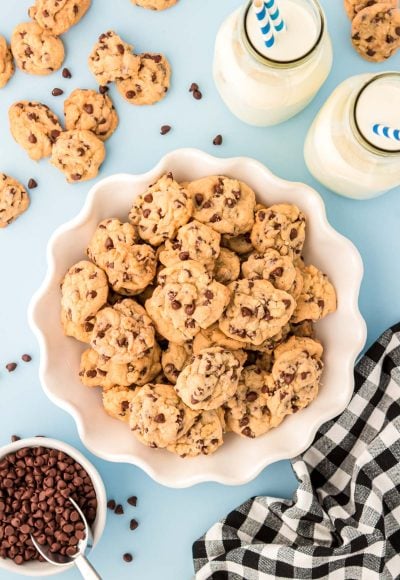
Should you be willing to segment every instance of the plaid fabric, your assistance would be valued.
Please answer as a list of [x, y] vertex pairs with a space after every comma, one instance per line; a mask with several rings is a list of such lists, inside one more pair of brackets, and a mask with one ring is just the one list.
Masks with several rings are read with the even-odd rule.
[[286, 578], [305, 579], [329, 578], [329, 580], [391, 580], [400, 578], [400, 324], [384, 333], [361, 360], [355, 370], [355, 393], [347, 409], [337, 418], [325, 424], [319, 431], [313, 444], [303, 455], [291, 462], [300, 484], [292, 501], [267, 497], [256, 497], [246, 502], [209, 530], [193, 547], [196, 580], [257, 580]]

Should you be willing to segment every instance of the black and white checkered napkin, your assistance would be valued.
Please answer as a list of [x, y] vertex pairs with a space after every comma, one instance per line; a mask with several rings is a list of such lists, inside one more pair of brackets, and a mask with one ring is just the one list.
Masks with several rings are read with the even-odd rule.
[[355, 393], [348, 407], [338, 418], [325, 424], [319, 431], [313, 444], [302, 457], [293, 460], [293, 467], [300, 484], [292, 501], [260, 496], [249, 500], [212, 527], [193, 547], [196, 580], [257, 580], [286, 578], [305, 579], [328, 578], [332, 580], [391, 580], [400, 578], [400, 323], [383, 334], [355, 367]]

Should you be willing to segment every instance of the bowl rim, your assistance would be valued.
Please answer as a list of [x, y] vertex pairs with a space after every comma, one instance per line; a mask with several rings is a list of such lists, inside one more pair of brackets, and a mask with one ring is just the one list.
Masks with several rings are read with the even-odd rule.
[[[27, 447], [44, 447], [61, 451], [70, 456], [84, 468], [92, 481], [98, 502], [95, 523], [93, 530], [93, 550], [102, 537], [105, 528], [107, 513], [107, 497], [103, 479], [96, 468], [83, 453], [66, 442], [52, 438], [37, 436], [35, 437], [23, 438], [0, 447], [0, 461], [7, 455], [14, 453], [20, 449]], [[68, 570], [74, 567], [74, 562], [62, 568], [55, 567], [46, 562], [31, 562], [21, 565], [15, 564], [12, 560], [0, 558], [0, 568], [23, 575], [35, 577], [40, 576], [50, 576], [63, 573]], [[32, 570], [30, 564], [34, 566], [35, 570]]]
[[163, 156], [155, 166], [146, 172], [138, 174], [117, 173], [100, 180], [91, 187], [81, 209], [76, 216], [58, 227], [49, 239], [46, 252], [47, 270], [42, 283], [31, 299], [28, 310], [29, 324], [39, 343], [40, 353], [39, 375], [42, 387], [49, 399], [72, 416], [75, 421], [80, 438], [87, 449], [95, 455], [107, 461], [132, 464], [140, 468], [156, 482], [171, 488], [186, 488], [200, 483], [214, 482], [226, 485], [243, 485], [257, 477], [265, 467], [277, 461], [292, 458], [304, 452], [311, 444], [319, 428], [327, 421], [340, 414], [347, 406], [353, 394], [354, 386], [349, 392], [348, 396], [341, 406], [318, 416], [308, 428], [307, 434], [293, 451], [273, 453], [258, 462], [251, 472], [244, 476], [230, 476], [205, 469], [203, 472], [172, 481], [170, 477], [159, 474], [156, 469], [140, 458], [131, 454], [117, 453], [110, 455], [96, 448], [88, 442], [82, 416], [74, 406], [54, 394], [49, 387], [46, 380], [46, 370], [48, 362], [48, 351], [45, 336], [36, 320], [36, 313], [54, 277], [55, 270], [54, 247], [59, 237], [66, 232], [85, 223], [93, 211], [97, 193], [105, 185], [117, 181], [130, 181], [134, 178], [151, 181], [165, 171], [170, 159], [174, 159], [178, 156], [201, 159], [205, 161], [224, 164], [233, 163], [245, 163], [260, 170], [277, 184], [286, 188], [299, 189], [313, 199], [321, 226], [329, 235], [341, 240], [352, 255], [354, 269], [351, 302], [353, 317], [357, 324], [358, 333], [353, 345], [352, 354], [348, 356], [346, 372], [349, 382], [354, 383], [354, 365], [365, 344], [367, 336], [367, 328], [358, 306], [359, 293], [364, 272], [363, 262], [359, 252], [355, 245], [331, 226], [327, 218], [324, 201], [316, 190], [304, 183], [286, 180], [277, 176], [262, 163], [250, 157], [243, 156], [227, 157], [216, 157], [195, 148], [182, 148], [171, 151]]

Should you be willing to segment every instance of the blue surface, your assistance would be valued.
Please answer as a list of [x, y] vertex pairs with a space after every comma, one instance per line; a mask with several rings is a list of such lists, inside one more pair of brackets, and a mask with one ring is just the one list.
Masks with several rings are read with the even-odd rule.
[[[96, 88], [86, 64], [86, 59], [98, 34], [112, 27], [140, 51], [162, 51], [170, 58], [174, 72], [171, 92], [163, 102], [154, 107], [136, 108], [122, 101], [113, 87], [111, 92], [121, 119], [120, 127], [107, 144], [107, 158], [99, 177], [119, 172], [142, 172], [152, 167], [165, 152], [184, 146], [194, 146], [220, 156], [245, 155], [257, 158], [282, 177], [306, 182], [319, 190], [324, 197], [330, 223], [358, 246], [365, 264], [365, 276], [360, 299], [361, 309], [368, 324], [369, 344], [388, 326], [400, 319], [399, 233], [400, 189], [373, 201], [355, 202], [336, 196], [315, 183], [307, 171], [302, 156], [303, 141], [314, 115], [334, 87], [348, 76], [366, 71], [400, 69], [400, 54], [384, 65], [369, 64], [357, 56], [350, 46], [349, 25], [340, 1], [323, 0], [335, 49], [334, 67], [328, 80], [312, 104], [297, 117], [278, 127], [262, 129], [248, 127], [237, 120], [227, 111], [217, 95], [210, 73], [215, 33], [224, 17], [240, 4], [240, 0], [182, 0], [174, 9], [158, 14], [134, 7], [128, 0], [93, 0], [93, 7], [79, 25], [63, 36], [67, 51], [66, 63], [74, 77], [70, 80], [63, 79], [59, 71], [49, 77], [31, 77], [18, 71], [7, 87], [0, 92], [0, 169], [26, 183], [31, 176], [38, 180], [40, 186], [31, 192], [32, 204], [28, 212], [0, 234], [1, 277], [0, 298], [0, 444], [6, 443], [12, 433], [27, 436], [39, 433], [65, 440], [82, 449], [73, 420], [48, 401], [41, 390], [38, 377], [38, 346], [28, 327], [26, 313], [31, 296], [40, 284], [46, 270], [45, 251], [47, 240], [56, 227], [71, 218], [80, 210], [91, 183], [70, 186], [46, 160], [36, 165], [13, 140], [8, 129], [7, 108], [16, 99], [36, 99], [48, 104], [61, 116], [63, 97], [51, 97], [51, 89], [58, 86], [68, 93], [77, 87]], [[234, 488], [211, 484], [203, 484], [187, 490], [171, 490], [157, 485], [137, 468], [107, 463], [89, 455], [104, 478], [109, 495], [121, 501], [136, 493], [140, 504], [124, 516], [109, 516], [106, 531], [99, 547], [93, 554], [93, 561], [105, 579], [188, 580], [192, 575], [191, 543], [215, 521], [251, 495], [264, 494], [290, 497], [296, 484], [288, 461], [269, 466], [252, 484]], [[0, 33], [9, 38], [13, 27], [25, 19], [30, 0], [2, 3]], [[18, 358], [25, 352], [33, 354], [31, 364], [21, 363], [13, 374], [7, 374], [3, 365]], [[203, 101], [196, 101], [186, 92], [192, 81], [198, 82], [204, 94]], [[212, 139], [218, 132], [224, 135], [224, 145], [219, 148], [212, 146]], [[163, 138], [158, 134], [161, 124], [171, 124], [174, 130]], [[141, 523], [135, 532], [128, 531], [129, 518], [135, 516]], [[136, 560], [131, 564], [124, 563], [120, 555], [131, 550]], [[79, 576], [72, 571], [63, 577], [71, 580]], [[11, 575], [0, 571], [0, 580], [8, 579]]]

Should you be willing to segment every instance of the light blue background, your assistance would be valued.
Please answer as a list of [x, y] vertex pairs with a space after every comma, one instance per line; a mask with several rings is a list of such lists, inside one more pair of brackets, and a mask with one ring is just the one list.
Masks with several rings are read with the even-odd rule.
[[[45, 252], [47, 240], [56, 227], [78, 214], [91, 183], [69, 186], [60, 174], [45, 161], [35, 165], [13, 140], [8, 130], [7, 109], [17, 99], [41, 100], [62, 116], [63, 97], [51, 97], [51, 89], [60, 86], [67, 94], [75, 88], [96, 88], [85, 61], [99, 33], [111, 28], [136, 46], [137, 51], [162, 51], [169, 57], [173, 68], [172, 88], [165, 101], [153, 107], [137, 108], [124, 102], [113, 87], [111, 91], [121, 120], [118, 130], [107, 144], [107, 158], [101, 170], [100, 178], [118, 172], [142, 172], [152, 167], [163, 154], [177, 147], [194, 146], [220, 156], [247, 155], [259, 159], [278, 175], [291, 180], [304, 181], [318, 189], [324, 198], [330, 223], [358, 246], [365, 264], [365, 276], [360, 299], [361, 309], [368, 324], [369, 344], [387, 327], [400, 319], [400, 227], [400, 189], [370, 202], [355, 202], [338, 197], [317, 184], [306, 170], [301, 152], [308, 127], [319, 108], [336, 84], [352, 74], [400, 68], [400, 54], [384, 65], [369, 64], [356, 55], [349, 43], [349, 25], [340, 0], [323, 0], [334, 45], [335, 61], [331, 75], [313, 103], [297, 117], [278, 127], [258, 129], [245, 126], [227, 111], [218, 96], [211, 77], [211, 66], [215, 34], [222, 21], [242, 0], [181, 0], [176, 7], [163, 13], [155, 13], [134, 7], [129, 0], [93, 0], [93, 6], [82, 22], [64, 36], [67, 54], [65, 65], [70, 68], [74, 78], [67, 80], [58, 72], [49, 77], [30, 77], [18, 71], [7, 87], [0, 92], [0, 169], [26, 183], [31, 176], [38, 180], [40, 186], [31, 192], [32, 204], [29, 211], [8, 228], [0, 232], [0, 444], [6, 443], [12, 433], [27, 436], [40, 433], [65, 440], [82, 449], [72, 418], [48, 401], [41, 390], [38, 377], [38, 347], [27, 323], [26, 313], [30, 298], [42, 281], [46, 269]], [[234, 488], [211, 484], [199, 485], [187, 490], [171, 490], [154, 483], [140, 470], [130, 466], [107, 463], [89, 455], [104, 478], [109, 496], [121, 501], [134, 494], [139, 497], [138, 507], [127, 510], [124, 516], [109, 515], [106, 531], [92, 559], [105, 579], [188, 580], [192, 574], [191, 545], [212, 523], [250, 496], [260, 494], [290, 497], [296, 485], [289, 462], [282, 462], [271, 466], [249, 485]], [[14, 26], [25, 19], [30, 0], [1, 2], [0, 33], [9, 38]], [[4, 364], [19, 358], [25, 351], [33, 355], [32, 364], [21, 363], [12, 375], [5, 371]], [[192, 81], [198, 82], [204, 95], [203, 101], [196, 101], [186, 92]], [[129, 518], [134, 516], [141, 522], [135, 533], [128, 530]], [[163, 138], [159, 134], [159, 126], [170, 123], [174, 130]], [[212, 146], [212, 139], [218, 132], [225, 137], [221, 148]], [[123, 563], [121, 555], [130, 550], [136, 559], [132, 564]], [[72, 572], [63, 576], [72, 580], [78, 576]], [[11, 576], [0, 570], [0, 580]]]

